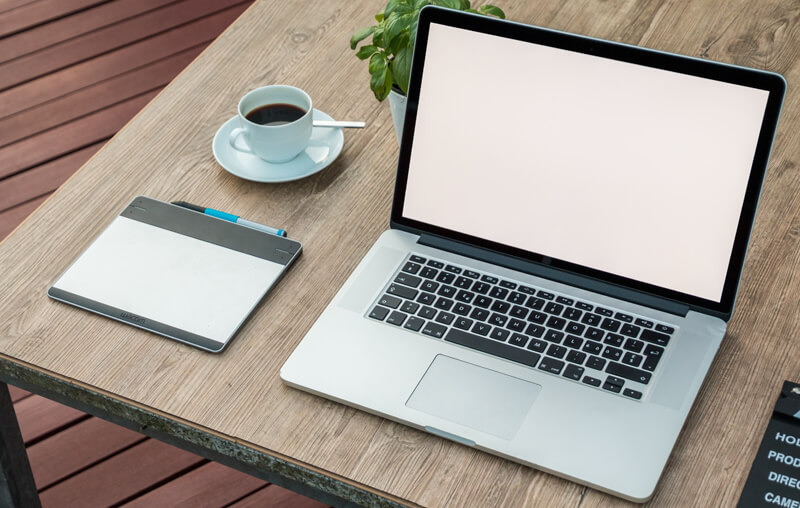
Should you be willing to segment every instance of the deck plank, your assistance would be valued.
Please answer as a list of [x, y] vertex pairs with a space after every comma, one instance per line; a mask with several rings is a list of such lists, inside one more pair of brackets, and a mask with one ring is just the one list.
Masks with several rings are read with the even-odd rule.
[[196, 45], [210, 42], [246, 9], [249, 3], [236, 5], [212, 15], [144, 40], [50, 74], [2, 92], [3, 98], [0, 102], [0, 118], [11, 115], [99, 82], [188, 49]]
[[118, 0], [113, 2], [104, 3], [74, 14], [7, 37], [0, 40], [0, 62], [5, 62], [44, 48], [70, 39], [176, 1], [177, 0]]
[[211, 462], [200, 467], [124, 505], [128, 508], [148, 508], [154, 506], [169, 506], [175, 508], [213, 508], [223, 506], [236, 501], [266, 486], [266, 482], [217, 463]]
[[12, 175], [110, 137], [128, 121], [157, 94], [158, 90], [154, 90], [88, 115], [75, 121], [28, 138], [0, 149], [0, 178]]
[[15, 403], [20, 400], [31, 395], [30, 393], [22, 389], [12, 385], [7, 385], [9, 390], [12, 401]]
[[48, 194], [26, 202], [8, 210], [0, 212], [0, 239], [4, 238], [10, 233], [50, 195]]
[[269, 485], [230, 505], [226, 508], [321, 508], [327, 507], [324, 504], [275, 485]]
[[119, 503], [150, 489], [154, 485], [179, 475], [206, 461], [200, 457], [153, 439], [148, 439], [84, 471], [40, 492], [40, 499], [44, 508], [51, 507], [66, 508], [84, 506], [109, 506]]
[[85, 88], [73, 93], [0, 120], [0, 147], [4, 146], [99, 110], [149, 91], [161, 88], [167, 84], [203, 50], [205, 44], [194, 47], [148, 65]]
[[0, 37], [15, 33], [70, 14], [77, 11], [99, 4], [108, 0], [41, 0], [34, 2], [26, 3], [7, 11], [0, 13]]
[[29, 447], [27, 450], [37, 489], [42, 490], [80, 471], [148, 438], [138, 433], [95, 417], [91, 417]]
[[51, 47], [46, 48], [10, 61], [0, 64], [0, 90], [12, 87], [48, 73], [58, 70], [173, 28], [242, 2], [242, 0], [183, 0], [106, 27], [102, 28]]
[[57, 430], [70, 425], [88, 417], [85, 413], [40, 396], [34, 395], [23, 399], [14, 404], [24, 443], [28, 445]]

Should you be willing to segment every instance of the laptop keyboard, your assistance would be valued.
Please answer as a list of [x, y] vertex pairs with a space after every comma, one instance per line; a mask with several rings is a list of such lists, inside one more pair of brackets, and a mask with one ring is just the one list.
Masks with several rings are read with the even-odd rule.
[[638, 316], [526, 285], [412, 253], [394, 275], [366, 316], [413, 332], [454, 343], [590, 386], [637, 400], [642, 398], [675, 331], [675, 327]]

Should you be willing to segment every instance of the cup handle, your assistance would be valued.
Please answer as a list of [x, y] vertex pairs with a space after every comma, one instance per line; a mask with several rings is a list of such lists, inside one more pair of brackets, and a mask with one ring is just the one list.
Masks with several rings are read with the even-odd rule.
[[250, 148], [245, 139], [241, 144], [237, 143], [238, 139], [241, 135], [246, 134], [246, 130], [240, 127], [232, 130], [229, 136], [229, 143], [235, 150], [247, 153], [253, 153], [252, 149]]

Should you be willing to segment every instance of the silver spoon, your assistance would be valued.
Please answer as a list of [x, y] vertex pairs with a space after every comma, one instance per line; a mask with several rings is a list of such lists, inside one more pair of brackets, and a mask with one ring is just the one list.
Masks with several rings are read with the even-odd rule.
[[346, 128], [365, 128], [365, 122], [359, 121], [331, 121], [315, 120], [313, 123], [313, 127]]

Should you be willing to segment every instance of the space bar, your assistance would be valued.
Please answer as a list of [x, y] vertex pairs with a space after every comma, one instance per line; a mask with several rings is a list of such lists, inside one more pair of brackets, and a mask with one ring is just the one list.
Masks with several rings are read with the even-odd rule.
[[445, 340], [451, 342], [519, 363], [535, 367], [540, 358], [539, 354], [508, 345], [474, 334], [457, 329], [451, 328], [445, 337]]

